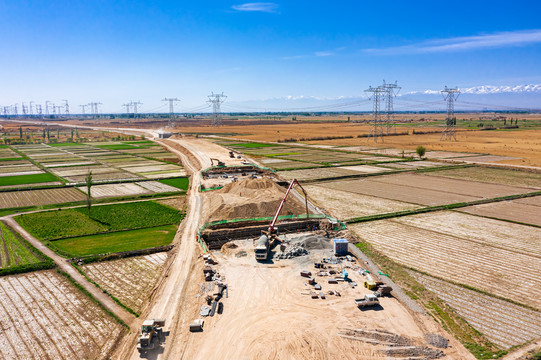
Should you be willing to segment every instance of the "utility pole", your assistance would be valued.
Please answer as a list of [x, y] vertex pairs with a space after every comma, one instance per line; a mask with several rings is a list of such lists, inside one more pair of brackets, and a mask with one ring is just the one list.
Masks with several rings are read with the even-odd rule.
[[454, 116], [454, 103], [457, 99], [460, 94], [460, 90], [457, 88], [449, 88], [445, 85], [445, 89], [441, 91], [442, 95], [444, 99], [447, 103], [447, 110], [446, 125], [441, 135], [440, 140], [446, 140], [450, 141], [454, 139], [456, 142], [456, 119]]
[[369, 97], [373, 102], [373, 107], [374, 125], [373, 132], [372, 136], [373, 136], [375, 142], [378, 142], [378, 137], [380, 137], [383, 142], [383, 126], [382, 128], [381, 110], [380, 109], [381, 97], [388, 91], [380, 86], [375, 88], [371, 86], [364, 92], [373, 94]]
[[223, 93], [219, 94], [214, 94], [212, 91], [211, 95], [208, 95], [209, 100], [206, 102], [210, 105], [212, 105], [213, 109], [212, 126], [217, 126], [221, 125], [221, 112], [220, 105], [224, 102], [226, 97]]
[[64, 101], [64, 105], [65, 115], [68, 116], [69, 116], [69, 107], [68, 100], [64, 99], [61, 101]]
[[386, 92], [385, 94], [386, 100], [386, 133], [389, 134], [391, 127], [393, 123], [393, 116], [394, 110], [393, 101], [395, 96], [397, 96], [401, 88], [397, 85], [397, 81], [393, 84], [384, 82], [386, 81], [384, 79], [382, 87]]

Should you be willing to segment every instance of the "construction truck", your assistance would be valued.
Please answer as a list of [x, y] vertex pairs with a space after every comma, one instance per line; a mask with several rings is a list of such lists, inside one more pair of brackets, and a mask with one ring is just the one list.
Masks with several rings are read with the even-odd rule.
[[302, 189], [305, 198], [306, 214], [307, 220], [309, 216], [308, 207], [307, 193], [297, 180], [293, 179], [290, 184], [275, 214], [271, 222], [267, 231], [262, 230], [262, 234], [258, 240], [254, 242], [255, 254], [256, 260], [263, 261], [267, 259], [270, 248], [273, 246], [275, 241], [281, 241], [278, 237], [277, 233], [277, 229], [275, 227], [277, 221], [280, 213], [284, 205], [286, 200], [294, 185], [296, 184]]
[[155, 340], [157, 340], [159, 344], [162, 331], [162, 329], [165, 325], [165, 319], [148, 319], [143, 322], [140, 335], [137, 344], [137, 348], [140, 352], [144, 352], [153, 349], [155, 344]]
[[264, 261], [267, 260], [270, 246], [269, 243], [269, 238], [264, 234], [260, 236], [260, 237], [255, 243], [254, 245], [255, 255], [256, 260], [260, 261]]
[[379, 303], [378, 297], [372, 294], [367, 294], [369, 295], [365, 295], [365, 297], [361, 299], [355, 299], [355, 304], [361, 309], [365, 307], [368, 307], [378, 305]]

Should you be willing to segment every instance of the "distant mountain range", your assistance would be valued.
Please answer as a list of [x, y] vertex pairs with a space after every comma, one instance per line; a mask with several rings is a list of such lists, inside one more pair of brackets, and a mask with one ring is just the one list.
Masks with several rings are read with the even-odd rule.
[[[531, 110], [541, 112], [541, 84], [531, 84], [527, 85], [507, 86], [496, 86], [486, 85], [460, 89], [460, 94], [455, 104], [455, 111], [476, 111], [493, 110], [508, 111]], [[331, 98], [323, 98], [312, 96], [292, 96], [262, 100], [240, 101], [228, 101], [222, 105], [222, 111], [227, 112], [328, 112], [355, 111], [372, 111], [373, 103], [366, 94], [358, 96]], [[430, 90], [409, 92], [397, 95], [394, 100], [394, 111], [446, 111], [446, 104], [440, 90]], [[381, 102], [381, 109], [385, 110], [385, 103]]]

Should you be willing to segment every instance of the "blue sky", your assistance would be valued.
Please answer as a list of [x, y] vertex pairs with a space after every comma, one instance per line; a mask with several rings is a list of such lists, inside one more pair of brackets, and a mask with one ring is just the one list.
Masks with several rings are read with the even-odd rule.
[[[376, 2], [354, 1], [303, 1], [246, 3], [241, 1], [74, 1], [0, 0], [0, 37], [2, 45], [0, 60], [0, 106], [33, 100], [39, 103], [50, 100], [59, 104], [61, 99], [69, 99], [72, 109], [92, 101], [101, 101], [103, 111], [122, 111], [121, 105], [131, 100], [144, 102], [141, 111], [168, 110], [161, 98], [177, 97], [182, 100], [177, 108], [184, 111], [199, 108], [212, 91], [225, 93], [232, 110], [245, 106], [264, 107], [266, 102], [278, 99], [307, 99], [327, 101], [362, 96], [369, 85], [378, 86], [383, 80], [398, 81], [403, 93], [442, 89], [444, 85], [471, 88], [487, 85], [502, 89], [522, 85], [541, 85], [541, 1], [456, 1], [451, 4], [433, 1], [394, 1]], [[539, 88], [533, 100], [541, 98]]]

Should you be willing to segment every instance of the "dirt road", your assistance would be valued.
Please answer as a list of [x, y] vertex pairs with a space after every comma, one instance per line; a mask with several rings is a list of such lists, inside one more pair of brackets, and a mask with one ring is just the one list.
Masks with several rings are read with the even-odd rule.
[[[186, 215], [173, 242], [177, 247], [170, 263], [164, 274], [165, 280], [159, 287], [154, 297], [155, 301], [148, 312], [142, 315], [137, 322], [139, 326], [145, 318], [165, 318], [167, 322], [165, 329], [166, 335], [165, 342], [156, 349], [145, 354], [140, 354], [136, 349], [137, 333], [131, 334], [119, 345], [119, 349], [115, 355], [116, 359], [138, 359], [142, 358], [155, 359], [177, 358], [176, 354], [180, 351], [176, 345], [175, 340], [182, 322], [180, 316], [184, 299], [186, 287], [197, 257], [197, 247], [196, 236], [198, 227], [200, 223], [201, 207], [202, 202], [199, 190], [201, 180], [200, 171], [201, 167], [205, 168], [211, 166], [209, 157], [196, 147], [186, 144], [181, 140], [168, 140], [164, 145], [172, 152], [178, 155], [183, 161], [185, 167], [191, 175], [191, 183], [187, 195], [188, 207]], [[185, 150], [178, 148], [183, 147], [195, 157], [198, 163], [194, 165], [185, 154]]]

